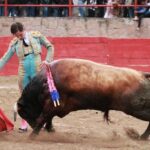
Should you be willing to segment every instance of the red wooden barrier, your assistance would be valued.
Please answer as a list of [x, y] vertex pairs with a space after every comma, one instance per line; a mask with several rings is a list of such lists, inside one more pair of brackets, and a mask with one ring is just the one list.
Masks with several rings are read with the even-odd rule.
[[[113, 39], [101, 37], [56, 37], [52, 38], [48, 37], [49, 40], [53, 42], [55, 49], [55, 59], [64, 58], [79, 58], [92, 60], [96, 62], [108, 64], [117, 66], [133, 68], [138, 70], [145, 71], [150, 71], [150, 39]], [[17, 75], [18, 60], [15, 54], [11, 59], [6, 65], [0, 72], [0, 75]], [[9, 43], [11, 39], [11, 37], [0, 37], [0, 57], [3, 57], [2, 56], [7, 49]], [[46, 53], [46, 49], [43, 49], [42, 57], [44, 58]]]

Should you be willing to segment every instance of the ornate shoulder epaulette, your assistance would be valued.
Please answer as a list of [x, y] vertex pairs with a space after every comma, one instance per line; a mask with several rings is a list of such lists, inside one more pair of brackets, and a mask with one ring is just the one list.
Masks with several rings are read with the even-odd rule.
[[31, 31], [31, 35], [34, 37], [40, 37], [41, 35], [42, 34], [38, 31]]
[[9, 45], [9, 46], [13, 46], [14, 45], [18, 42], [18, 38], [16, 37], [12, 39]]

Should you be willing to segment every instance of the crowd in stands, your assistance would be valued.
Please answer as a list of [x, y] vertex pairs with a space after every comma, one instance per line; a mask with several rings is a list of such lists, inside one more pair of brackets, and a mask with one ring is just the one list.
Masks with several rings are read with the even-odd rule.
[[[96, 7], [92, 6], [88, 7], [73, 7], [73, 16], [90, 17], [113, 18], [114, 17], [126, 17], [130, 18], [139, 17], [150, 17], [150, 11], [149, 7], [147, 7], [141, 6], [136, 8], [130, 5], [134, 5], [134, 0], [72, 0], [72, 4], [76, 5], [80, 5], [84, 6], [89, 5], [108, 5], [108, 7]], [[42, 7], [25, 6], [27, 7], [15, 6], [9, 6], [8, 9], [8, 16], [12, 17], [13, 16], [21, 16], [34, 17], [38, 16], [49, 17], [64, 17], [69, 16], [69, 12], [68, 7], [50, 7], [46, 6]], [[42, 4], [59, 5], [63, 4], [64, 5], [69, 4], [69, 0], [7, 0], [8, 4], [25, 4], [23, 5], [30, 4]], [[150, 0], [136, 0], [138, 1], [138, 5], [150, 5]], [[4, 7], [0, 5], [0, 16], [4, 16]], [[0, 0], [0, 4], [4, 4], [4, 0]], [[119, 7], [119, 5], [126, 5], [126, 7]], [[137, 15], [134, 14], [136, 13]]]

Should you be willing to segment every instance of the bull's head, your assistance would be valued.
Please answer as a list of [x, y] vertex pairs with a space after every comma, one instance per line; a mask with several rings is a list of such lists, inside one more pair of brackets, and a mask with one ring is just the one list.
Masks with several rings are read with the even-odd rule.
[[17, 110], [19, 115], [28, 122], [31, 127], [34, 128], [36, 123], [36, 119], [38, 116], [37, 112], [34, 111], [34, 108], [30, 108], [29, 105], [25, 104], [25, 103], [22, 97], [18, 100], [17, 105]]
[[47, 82], [47, 80], [45, 76], [45, 73], [40, 73], [36, 75], [32, 80], [24, 89], [17, 103], [17, 110], [19, 115], [28, 122], [31, 127], [34, 128], [36, 123], [37, 118], [39, 117], [42, 111], [42, 109], [45, 97], [47, 96], [49, 97]]

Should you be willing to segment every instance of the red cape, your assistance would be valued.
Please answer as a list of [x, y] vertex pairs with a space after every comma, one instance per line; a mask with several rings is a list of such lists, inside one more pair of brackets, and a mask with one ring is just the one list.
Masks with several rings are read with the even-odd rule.
[[14, 125], [7, 117], [3, 112], [1, 108], [0, 109], [0, 132], [3, 131], [8, 131], [13, 130], [14, 126]]

